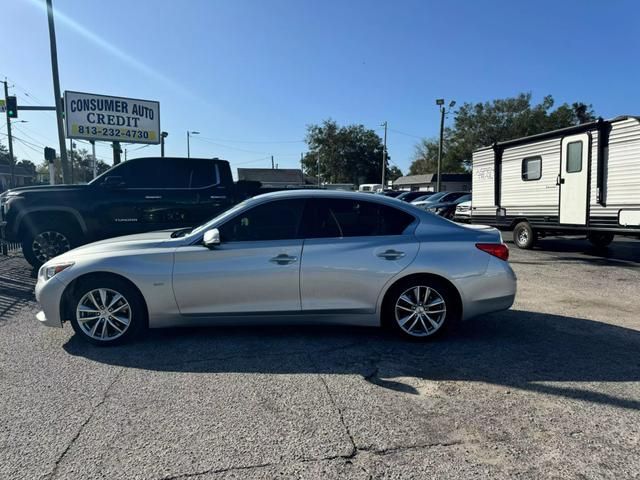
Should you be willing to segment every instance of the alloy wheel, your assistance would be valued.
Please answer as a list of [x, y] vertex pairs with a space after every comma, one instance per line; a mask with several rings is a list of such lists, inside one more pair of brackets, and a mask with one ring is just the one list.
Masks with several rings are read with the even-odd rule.
[[128, 301], [121, 293], [109, 288], [99, 288], [87, 292], [78, 303], [76, 311], [76, 320], [85, 335], [99, 341], [111, 341], [123, 335], [129, 327], [132, 317], [132, 311]]
[[61, 233], [56, 231], [44, 231], [35, 236], [32, 242], [32, 250], [35, 256], [40, 262], [44, 263], [50, 259], [55, 257], [71, 249], [70, 243], [67, 237]]
[[395, 318], [400, 328], [406, 333], [412, 336], [421, 337], [432, 335], [441, 328], [444, 323], [446, 316], [446, 303], [443, 296], [436, 289], [426, 286], [414, 286], [404, 291], [399, 297], [395, 305]]

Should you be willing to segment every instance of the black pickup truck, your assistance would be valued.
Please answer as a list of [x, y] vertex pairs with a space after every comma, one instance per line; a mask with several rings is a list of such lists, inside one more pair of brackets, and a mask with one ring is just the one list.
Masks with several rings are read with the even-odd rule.
[[149, 157], [129, 160], [114, 167], [85, 185], [64, 185], [24, 187], [12, 189], [0, 195], [0, 226], [6, 241], [21, 243], [24, 255], [28, 262], [36, 268], [49, 259], [77, 246], [100, 239], [149, 231], [195, 226], [211, 218], [239, 201], [228, 162], [220, 159], [170, 158]]

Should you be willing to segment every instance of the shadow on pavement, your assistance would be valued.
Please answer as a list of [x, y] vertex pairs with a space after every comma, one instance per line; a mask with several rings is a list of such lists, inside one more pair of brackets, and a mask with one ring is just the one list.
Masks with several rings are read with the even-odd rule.
[[[597, 265], [622, 266], [636, 268], [640, 267], [640, 242], [627, 237], [617, 237], [608, 247], [600, 248], [595, 247], [588, 241], [582, 238], [547, 237], [538, 241], [533, 250], [552, 254], [555, 260]], [[505, 233], [504, 237], [509, 245], [510, 249], [518, 249], [511, 240], [510, 234]], [[527, 263], [515, 261], [513, 263]]]
[[418, 393], [413, 386], [402, 383], [401, 376], [429, 380], [458, 380], [488, 383], [632, 409], [640, 409], [640, 401], [620, 398], [576, 387], [555, 386], [545, 382], [632, 382], [640, 380], [640, 331], [577, 318], [512, 310], [471, 320], [450, 336], [424, 343], [406, 341], [379, 329], [343, 327], [269, 327], [175, 329], [150, 331], [144, 339], [132, 344], [107, 348], [91, 346], [74, 337], [63, 346], [68, 353], [102, 363], [137, 369], [167, 372], [361, 375], [364, 379], [378, 386], [407, 393]]

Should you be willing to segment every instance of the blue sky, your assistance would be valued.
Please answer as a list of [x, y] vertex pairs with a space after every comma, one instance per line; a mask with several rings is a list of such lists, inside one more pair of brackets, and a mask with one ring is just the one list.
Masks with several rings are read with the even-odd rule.
[[[227, 158], [236, 166], [269, 167], [271, 154], [281, 168], [298, 166], [306, 125], [332, 117], [341, 124], [361, 123], [382, 133], [381, 122], [389, 121], [388, 149], [393, 162], [407, 171], [417, 138], [438, 135], [438, 113], [434, 98], [454, 99], [459, 103], [484, 101], [531, 91], [536, 101], [551, 93], [558, 103], [578, 101], [592, 103], [597, 114], [606, 118], [622, 114], [640, 114], [640, 1], [506, 1], [321, 0], [112, 0], [106, 1], [54, 0], [61, 82], [62, 89], [160, 100], [162, 129], [168, 131], [167, 154], [186, 156], [186, 129], [201, 131], [191, 142], [192, 156]], [[3, 47], [0, 51], [0, 75], [8, 77], [20, 104], [53, 103], [47, 24], [43, 0], [3, 0]], [[15, 141], [16, 156], [41, 163], [40, 146], [57, 146], [54, 113], [20, 112], [20, 118], [29, 122], [15, 124], [14, 134], [30, 145]], [[159, 155], [159, 146], [128, 145], [128, 156]], [[111, 163], [110, 145], [100, 144], [97, 155]], [[6, 144], [6, 125], [0, 125], [0, 141]]]

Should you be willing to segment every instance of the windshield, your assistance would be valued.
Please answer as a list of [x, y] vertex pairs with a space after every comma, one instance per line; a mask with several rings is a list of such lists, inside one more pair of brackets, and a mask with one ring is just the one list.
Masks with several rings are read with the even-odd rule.
[[430, 202], [434, 202], [439, 200], [446, 195], [447, 195], [447, 192], [439, 192], [432, 195], [425, 199], [425, 201]]

